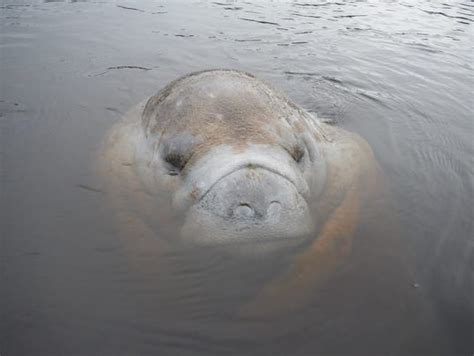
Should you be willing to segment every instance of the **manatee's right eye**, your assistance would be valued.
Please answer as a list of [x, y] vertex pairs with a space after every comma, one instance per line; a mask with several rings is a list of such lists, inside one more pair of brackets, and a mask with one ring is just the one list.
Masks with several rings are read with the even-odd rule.
[[164, 157], [164, 161], [170, 166], [169, 169], [168, 174], [174, 176], [178, 175], [182, 170], [185, 166], [189, 158], [182, 154], [173, 152], [169, 153]]
[[196, 139], [192, 135], [185, 133], [180, 134], [171, 134], [162, 141], [162, 146], [158, 149], [170, 176], [175, 176], [180, 174], [192, 157], [196, 146]]

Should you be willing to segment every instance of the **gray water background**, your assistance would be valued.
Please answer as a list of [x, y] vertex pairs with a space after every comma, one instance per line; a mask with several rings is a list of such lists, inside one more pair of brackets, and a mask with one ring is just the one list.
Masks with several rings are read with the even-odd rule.
[[[473, 242], [473, 36], [473, 1], [392, 1], [264, 2], [224, 1], [215, 2], [65, 1], [2, 0], [0, 8], [0, 115], [1, 143], [0, 348], [1, 355], [189, 354], [249, 354], [264, 342], [249, 337], [246, 325], [219, 323], [205, 317], [209, 307], [193, 292], [223, 260], [218, 256], [164, 275], [133, 276], [114, 231], [113, 220], [103, 208], [103, 193], [90, 165], [104, 134], [128, 109], [180, 75], [208, 68], [233, 68], [249, 71], [283, 89], [295, 102], [342, 127], [359, 133], [369, 142], [390, 181], [404, 235], [416, 257], [414, 269], [416, 284], [436, 305], [445, 334], [431, 343], [449, 346], [442, 352], [472, 354], [472, 340], [474, 247]], [[176, 309], [185, 304], [192, 304], [196, 312], [181, 322]], [[318, 351], [317, 341], [305, 348], [298, 344], [300, 352], [310, 355]], [[179, 289], [190, 280], [196, 280], [190, 291]], [[222, 291], [222, 298], [232, 298], [232, 288]], [[279, 351], [278, 345], [264, 349], [270, 353]], [[233, 335], [214, 331], [227, 328]]]

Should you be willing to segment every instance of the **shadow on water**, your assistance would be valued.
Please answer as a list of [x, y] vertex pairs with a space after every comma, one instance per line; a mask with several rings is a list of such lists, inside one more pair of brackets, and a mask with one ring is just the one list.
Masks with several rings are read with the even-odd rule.
[[[413, 334], [407, 351], [472, 354], [474, 244], [473, 239], [473, 103], [472, 32], [474, 5], [470, 1], [324, 2], [253, 3], [244, 1], [192, 2], [186, 4], [171, 2], [76, 0], [4, 0], [1, 5], [0, 39], [1, 223], [0, 351], [3, 355], [110, 354], [311, 354], [333, 351], [366, 354], [371, 347], [362, 342], [366, 330], [381, 329], [378, 350], [395, 353], [405, 351], [394, 341], [402, 328]], [[385, 275], [362, 276], [327, 287], [304, 312], [279, 321], [238, 321], [230, 312], [241, 300], [249, 297], [267, 276], [284, 268], [284, 261], [241, 262], [211, 251], [168, 251], [161, 261], [151, 261], [161, 268], [136, 273], [130, 266], [125, 251], [116, 237], [114, 218], [103, 203], [107, 190], [89, 168], [104, 134], [128, 109], [182, 74], [209, 68], [233, 68], [249, 71], [283, 89], [296, 102], [328, 122], [359, 133], [369, 142], [389, 181], [399, 220], [400, 242], [411, 257], [411, 287], [424, 302], [420, 309], [427, 309], [425, 324], [434, 327], [431, 335], [412, 329], [409, 320], [398, 329], [385, 328], [388, 315], [396, 315], [401, 303], [394, 296], [389, 306], [364, 305], [364, 289], [373, 297], [385, 294], [378, 288]], [[350, 296], [358, 308], [348, 308]], [[367, 328], [360, 327], [360, 320], [367, 321]], [[351, 290], [338, 289], [344, 282]], [[152, 253], [141, 258], [153, 259]]]

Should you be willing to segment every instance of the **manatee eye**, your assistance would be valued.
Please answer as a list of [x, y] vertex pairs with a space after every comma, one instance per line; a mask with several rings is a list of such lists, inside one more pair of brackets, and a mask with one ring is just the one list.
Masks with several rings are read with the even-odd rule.
[[159, 147], [159, 151], [164, 164], [168, 171], [168, 175], [175, 176], [180, 174], [192, 157], [196, 149], [197, 140], [192, 135], [184, 133], [185, 134], [171, 134], [162, 141], [162, 145]]
[[174, 176], [179, 174], [179, 173], [184, 167], [189, 159], [190, 158], [178, 153], [169, 153], [164, 157], [164, 161], [170, 165], [170, 168], [168, 174]]
[[290, 152], [290, 154], [295, 161], [295, 162], [300, 163], [302, 160], [304, 156], [304, 150], [301, 146], [297, 145], [293, 146]]

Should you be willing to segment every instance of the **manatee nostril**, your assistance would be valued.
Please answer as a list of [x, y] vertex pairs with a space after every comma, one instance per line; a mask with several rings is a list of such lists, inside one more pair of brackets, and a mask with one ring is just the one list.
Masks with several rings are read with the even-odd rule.
[[278, 214], [281, 209], [281, 203], [277, 201], [272, 201], [269, 206], [267, 210], [267, 215], [270, 216]]
[[235, 208], [233, 213], [234, 217], [249, 218], [254, 216], [255, 214], [255, 212], [253, 208], [249, 205], [245, 203], [241, 203]]

